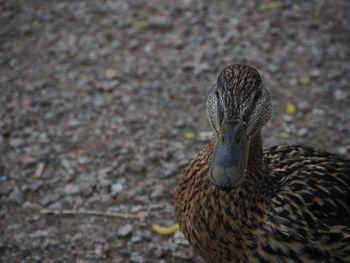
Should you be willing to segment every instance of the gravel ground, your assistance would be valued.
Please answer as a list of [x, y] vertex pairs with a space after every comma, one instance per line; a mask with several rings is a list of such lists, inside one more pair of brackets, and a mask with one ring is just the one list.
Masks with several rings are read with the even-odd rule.
[[[177, 177], [183, 167], [207, 141], [210, 128], [206, 120], [205, 105], [206, 95], [222, 68], [233, 63], [248, 63], [259, 70], [273, 98], [273, 117], [264, 131], [265, 145], [300, 143], [310, 145], [349, 157], [350, 153], [350, 2], [345, 0], [323, 1], [277, 1], [266, 5], [267, 1], [164, 1], [121, 1], [105, 0], [67, 1], [12, 0], [0, 2], [0, 199], [0, 262], [137, 262], [201, 262], [179, 232], [173, 236], [160, 236], [150, 230], [152, 224], [170, 225], [174, 223], [174, 194]], [[118, 212], [138, 217], [129, 219], [81, 215], [63, 216], [40, 214], [41, 208], [60, 209], [89, 209]], [[288, 104], [292, 109], [288, 114], [285, 109]]]

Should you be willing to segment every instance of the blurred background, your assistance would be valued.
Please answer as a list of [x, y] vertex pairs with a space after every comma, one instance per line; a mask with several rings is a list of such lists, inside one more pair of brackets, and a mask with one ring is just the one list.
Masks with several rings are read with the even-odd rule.
[[[137, 262], [201, 262], [181, 234], [163, 236], [152, 231], [151, 224], [174, 225], [174, 195], [177, 178], [184, 166], [208, 140], [211, 136], [205, 110], [207, 92], [215, 84], [217, 76], [225, 66], [235, 63], [246, 63], [255, 67], [260, 73], [273, 98], [273, 117], [263, 132], [265, 146], [280, 144], [306, 144], [348, 157], [350, 156], [350, 2], [345, 0], [279, 1], [209, 1], [193, 0], [171, 1], [128, 1], [98, 0], [74, 1], [2, 0], [0, 6], [0, 262]], [[108, 211], [123, 214], [126, 218], [117, 217], [80, 215], [64, 216], [43, 214], [41, 208]]]

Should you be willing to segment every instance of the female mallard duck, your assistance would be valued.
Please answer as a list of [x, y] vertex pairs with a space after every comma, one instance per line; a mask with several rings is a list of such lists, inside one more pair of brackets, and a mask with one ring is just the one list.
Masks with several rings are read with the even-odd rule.
[[260, 131], [271, 116], [271, 101], [269, 93], [264, 87], [260, 76], [256, 70], [246, 65], [233, 65], [224, 69], [208, 98], [207, 111], [210, 123], [215, 132], [214, 138], [185, 169], [178, 183], [176, 193], [176, 207], [177, 219], [181, 229], [197, 252], [208, 262], [350, 262], [350, 162], [335, 155], [307, 147], [295, 146], [277, 146], [263, 151]]

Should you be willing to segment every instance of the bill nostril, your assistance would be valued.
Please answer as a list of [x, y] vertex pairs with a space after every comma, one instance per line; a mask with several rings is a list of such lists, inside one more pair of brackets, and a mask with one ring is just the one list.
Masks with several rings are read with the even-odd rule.
[[220, 180], [217, 180], [217, 182], [216, 186], [219, 190], [227, 192], [233, 189], [233, 187], [231, 185], [231, 181], [228, 176], [223, 176], [218, 179]]

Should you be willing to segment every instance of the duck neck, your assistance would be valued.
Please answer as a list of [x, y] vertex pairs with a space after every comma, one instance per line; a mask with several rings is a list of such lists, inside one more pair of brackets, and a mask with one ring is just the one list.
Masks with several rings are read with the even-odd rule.
[[247, 186], [254, 188], [259, 193], [264, 195], [264, 189], [269, 188], [270, 181], [268, 168], [264, 165], [263, 156], [263, 152], [262, 141], [260, 132], [253, 137], [251, 141], [248, 160], [247, 169], [247, 174], [246, 178]]

